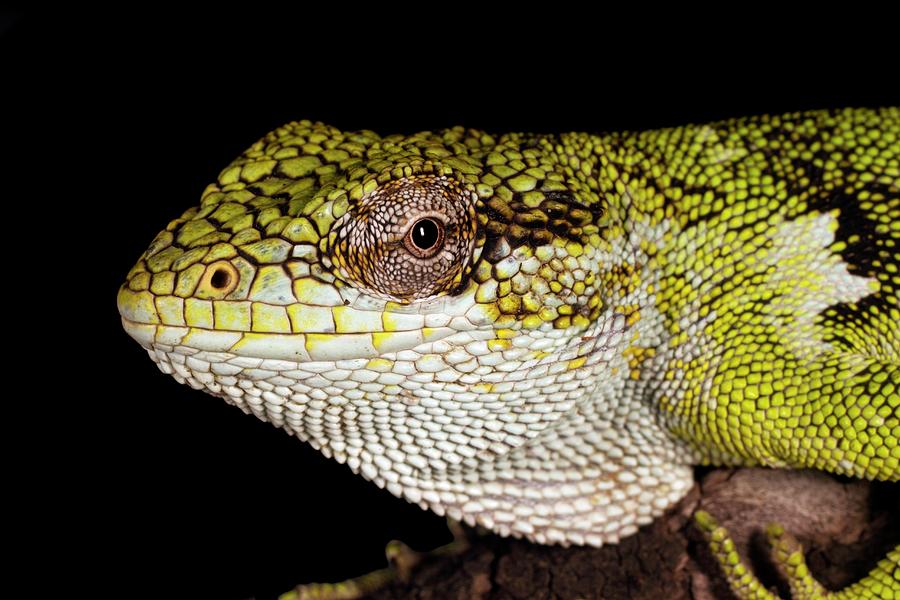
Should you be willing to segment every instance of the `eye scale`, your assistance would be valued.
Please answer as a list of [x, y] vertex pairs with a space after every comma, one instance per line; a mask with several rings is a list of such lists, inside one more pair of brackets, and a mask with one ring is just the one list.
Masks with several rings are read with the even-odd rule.
[[334, 258], [340, 263], [339, 276], [357, 284], [368, 293], [398, 302], [405, 303], [447, 292], [461, 285], [472, 265], [470, 260], [476, 241], [477, 219], [474, 213], [475, 190], [461, 184], [454, 176], [400, 176], [362, 197], [358, 206], [346, 214], [336, 225], [336, 236], [339, 241], [333, 249]]
[[[348, 132], [303, 120], [275, 130], [224, 169], [196, 206], [168, 224], [128, 274], [117, 299], [124, 326], [165, 373], [288, 431], [399, 497], [455, 519], [542, 544], [614, 544], [677, 503], [693, 485], [693, 464], [815, 468], [850, 477], [900, 481], [900, 170], [900, 107], [809, 112], [747, 118], [647, 132], [600, 135], [493, 134], [460, 128], [384, 138], [370, 131]], [[738, 597], [758, 597], [766, 590], [728, 550], [727, 535], [709, 514], [696, 516]], [[900, 546], [853, 590], [876, 590], [900, 565]], [[779, 562], [802, 587], [816, 589], [793, 557]]]

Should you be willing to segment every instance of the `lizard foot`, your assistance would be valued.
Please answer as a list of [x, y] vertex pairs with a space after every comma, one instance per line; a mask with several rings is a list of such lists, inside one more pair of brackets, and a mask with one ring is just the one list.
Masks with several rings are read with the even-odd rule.
[[396, 581], [406, 582], [417, 565], [427, 558], [453, 556], [463, 552], [470, 546], [466, 534], [459, 523], [447, 518], [448, 527], [453, 535], [453, 541], [428, 552], [416, 552], [400, 540], [391, 540], [385, 547], [385, 553], [388, 563], [388, 567], [336, 583], [314, 583], [302, 584], [290, 591], [279, 596], [279, 600], [351, 600], [363, 597]]
[[[788, 582], [793, 600], [827, 600], [880, 599], [900, 600], [900, 546], [895, 548], [862, 580], [839, 591], [834, 592], [826, 590], [811, 574], [806, 564], [802, 548], [799, 542], [779, 525], [774, 524], [767, 526], [766, 533], [771, 549], [774, 563]], [[706, 511], [697, 511], [694, 516], [697, 524], [704, 535], [714, 556], [719, 563], [735, 596], [741, 600], [778, 600], [778, 595], [767, 590], [740, 558], [728, 531], [723, 527]]]

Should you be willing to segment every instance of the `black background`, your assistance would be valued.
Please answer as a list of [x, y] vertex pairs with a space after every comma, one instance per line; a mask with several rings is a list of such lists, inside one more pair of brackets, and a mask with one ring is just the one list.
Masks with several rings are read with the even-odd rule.
[[295, 118], [319, 119], [344, 129], [369, 128], [383, 134], [465, 125], [495, 132], [645, 129], [745, 115], [842, 106], [900, 104], [898, 56], [891, 15], [842, 15], [832, 23], [782, 20], [784, 16], [696, 18], [694, 30], [672, 23], [654, 30], [641, 19], [565, 12], [554, 19], [523, 6], [519, 19], [492, 19], [480, 10], [443, 5], [436, 14], [360, 15], [348, 6], [302, 15], [261, 14], [244, 5], [229, 18], [187, 18], [181, 14], [8, 14], [0, 19], [0, 54], [4, 67], [5, 146], [19, 161], [6, 162], [7, 204], [20, 214], [11, 223], [29, 236], [25, 246], [43, 253], [29, 302], [45, 316], [28, 355], [42, 357], [25, 401], [14, 403], [24, 416], [9, 420], [29, 441], [11, 446], [7, 471], [21, 479], [24, 536], [18, 556], [42, 568], [27, 582], [33, 591], [90, 590], [99, 595], [115, 592], [141, 597], [268, 598], [302, 581], [340, 579], [382, 566], [384, 542], [397, 537], [422, 550], [449, 540], [442, 519], [398, 500], [280, 431], [162, 374], [120, 328], [114, 300], [119, 282], [158, 230], [196, 201], [205, 185], [235, 156], [269, 130]]

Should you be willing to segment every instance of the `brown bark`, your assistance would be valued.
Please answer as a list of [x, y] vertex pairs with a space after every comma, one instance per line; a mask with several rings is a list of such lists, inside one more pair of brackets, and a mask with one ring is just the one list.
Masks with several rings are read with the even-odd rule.
[[565, 598], [644, 599], [732, 599], [713, 559], [690, 518], [695, 509], [706, 509], [731, 531], [739, 551], [763, 583], [788, 598], [788, 591], [771, 564], [763, 531], [766, 524], [778, 521], [803, 544], [811, 571], [826, 586], [836, 590], [864, 576], [900, 539], [900, 485], [842, 480], [817, 472], [758, 469], [721, 469], [707, 472], [682, 502], [635, 535], [618, 544], [599, 548], [541, 546], [518, 540], [470, 533], [471, 546], [459, 556], [427, 559], [413, 573], [408, 583], [396, 583], [375, 593], [371, 598], [546, 599]]

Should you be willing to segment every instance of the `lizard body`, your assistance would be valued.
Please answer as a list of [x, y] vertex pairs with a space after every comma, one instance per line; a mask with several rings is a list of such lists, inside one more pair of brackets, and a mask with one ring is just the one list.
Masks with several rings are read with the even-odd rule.
[[[691, 488], [693, 464], [811, 467], [854, 477], [898, 481], [900, 457], [900, 108], [795, 113], [638, 133], [497, 136], [462, 128], [383, 137], [301, 120], [273, 131], [227, 167], [205, 191], [200, 204], [168, 224], [130, 272], [117, 298], [125, 327], [165, 372], [287, 430], [392, 493], [440, 514], [541, 543], [602, 545], [633, 533], [680, 499]], [[743, 594], [764, 593], [749, 583]]]

